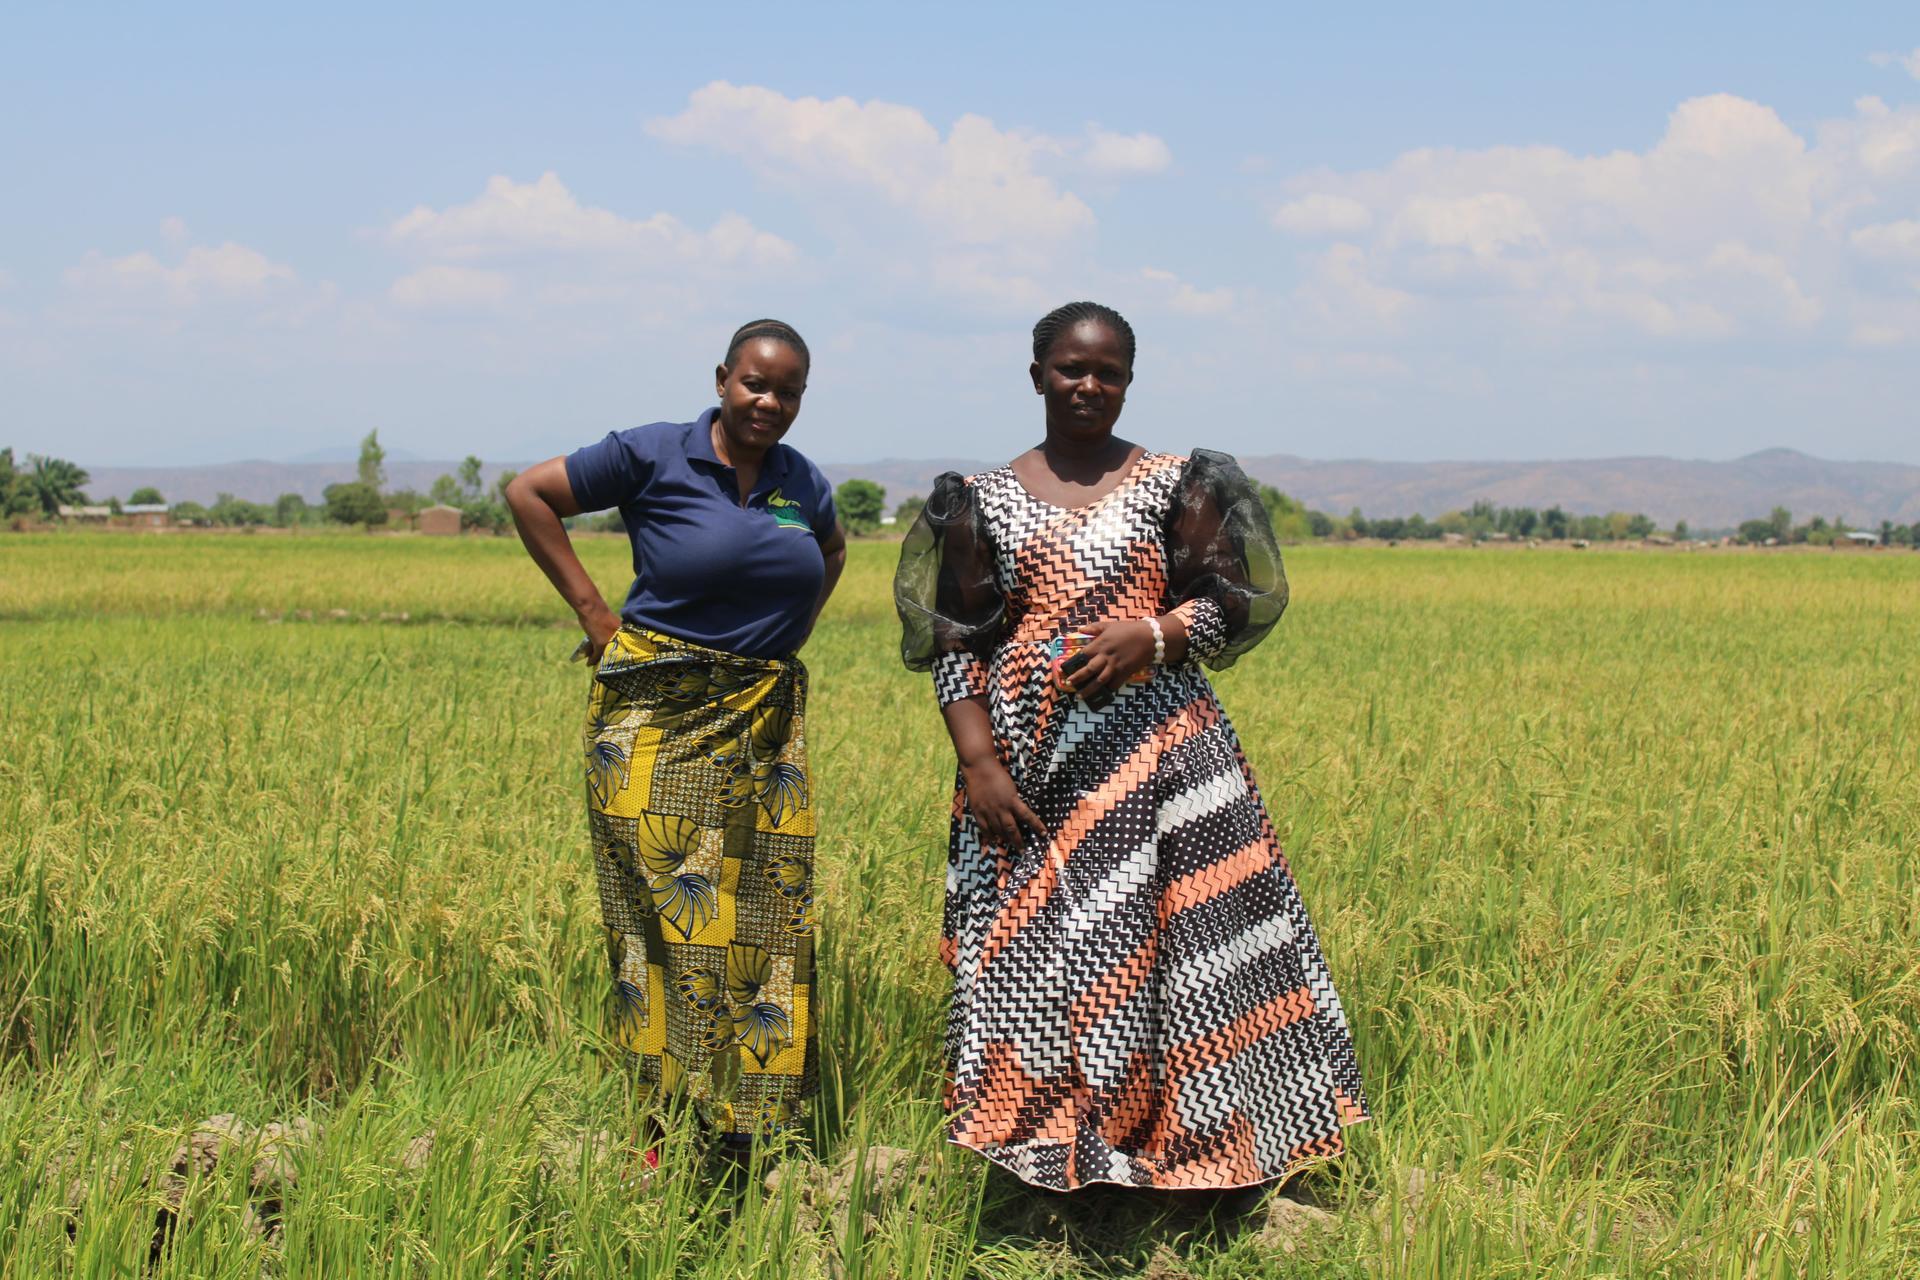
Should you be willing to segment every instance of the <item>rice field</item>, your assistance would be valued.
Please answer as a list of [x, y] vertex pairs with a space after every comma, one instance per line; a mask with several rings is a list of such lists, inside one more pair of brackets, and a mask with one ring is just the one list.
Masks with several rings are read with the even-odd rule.
[[[1919, 556], [1299, 548], [1289, 559], [1295, 602], [1273, 640], [1220, 680], [1341, 983], [1376, 1113], [1346, 1156], [1267, 1204], [1100, 1193], [1083, 1199], [1034, 1196], [939, 1141], [942, 973], [936, 954], [950, 757], [927, 687], [896, 663], [887, 544], [857, 543], [842, 591], [809, 648], [822, 910], [822, 1088], [808, 1137], [732, 1186], [714, 1182], [681, 1131], [658, 1178], [643, 1187], [629, 1148], [637, 1107], [600, 1027], [606, 983], [576, 757], [586, 681], [556, 601], [510, 539], [50, 535], [0, 537], [0, 1271], [9, 1276], [1362, 1277], [1896, 1277], [1920, 1274], [1920, 879]], [[584, 541], [587, 563], [610, 596], [625, 588], [623, 541]]]

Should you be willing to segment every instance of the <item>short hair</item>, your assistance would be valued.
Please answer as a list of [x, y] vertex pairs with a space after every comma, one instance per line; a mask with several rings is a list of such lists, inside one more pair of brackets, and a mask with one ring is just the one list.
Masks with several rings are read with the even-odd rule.
[[722, 363], [730, 368], [744, 343], [757, 339], [769, 339], [789, 345], [801, 358], [803, 363], [810, 371], [810, 352], [805, 341], [791, 325], [775, 319], [763, 318], [745, 324], [735, 331], [730, 340]]
[[1060, 335], [1083, 321], [1094, 321], [1107, 325], [1120, 337], [1124, 346], [1129, 370], [1133, 366], [1136, 352], [1135, 335], [1130, 325], [1122, 315], [1112, 308], [1095, 302], [1083, 300], [1067, 303], [1050, 312], [1034, 325], [1032, 332], [1033, 356], [1036, 363], [1044, 363], [1047, 353]]

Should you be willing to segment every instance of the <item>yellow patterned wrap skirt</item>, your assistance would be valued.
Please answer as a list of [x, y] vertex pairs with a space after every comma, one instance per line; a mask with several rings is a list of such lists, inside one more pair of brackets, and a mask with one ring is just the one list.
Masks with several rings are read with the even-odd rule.
[[817, 1086], [817, 1047], [812, 1015], [814, 976], [812, 861], [815, 827], [805, 736], [806, 670], [796, 658], [769, 660], [742, 657], [629, 625], [615, 635], [595, 668], [584, 746], [589, 821], [613, 983], [610, 1020], [613, 1036], [633, 1057], [638, 1077], [670, 1096], [685, 1097], [722, 1137], [741, 1139], [790, 1127]]

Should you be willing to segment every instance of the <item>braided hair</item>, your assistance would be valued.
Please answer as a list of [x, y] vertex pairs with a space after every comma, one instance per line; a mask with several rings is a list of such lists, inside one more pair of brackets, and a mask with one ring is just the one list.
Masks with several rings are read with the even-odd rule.
[[1034, 361], [1043, 364], [1048, 351], [1061, 335], [1083, 321], [1093, 321], [1107, 325], [1122, 340], [1129, 369], [1133, 366], [1136, 348], [1135, 335], [1130, 325], [1122, 315], [1110, 307], [1091, 301], [1075, 301], [1063, 305], [1050, 312], [1034, 325], [1032, 332]]
[[731, 368], [743, 344], [756, 339], [769, 339], [789, 345], [801, 358], [803, 363], [810, 370], [810, 352], [805, 342], [794, 328], [784, 322], [769, 318], [763, 318], [745, 324], [735, 331], [729, 342], [723, 364]]

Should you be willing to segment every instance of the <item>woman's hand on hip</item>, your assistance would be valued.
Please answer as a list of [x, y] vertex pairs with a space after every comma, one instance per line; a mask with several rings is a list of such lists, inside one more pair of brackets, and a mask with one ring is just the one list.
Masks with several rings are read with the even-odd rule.
[[590, 664], [597, 664], [602, 656], [606, 647], [620, 628], [620, 619], [603, 603], [598, 603], [598, 609], [590, 607], [579, 615], [580, 623], [585, 634], [588, 651], [587, 656]]
[[1050, 837], [1045, 825], [1024, 801], [1006, 768], [997, 759], [960, 767], [968, 805], [984, 840], [1009, 850], [1021, 848], [1026, 842], [1026, 832], [1030, 831], [1043, 840]]

